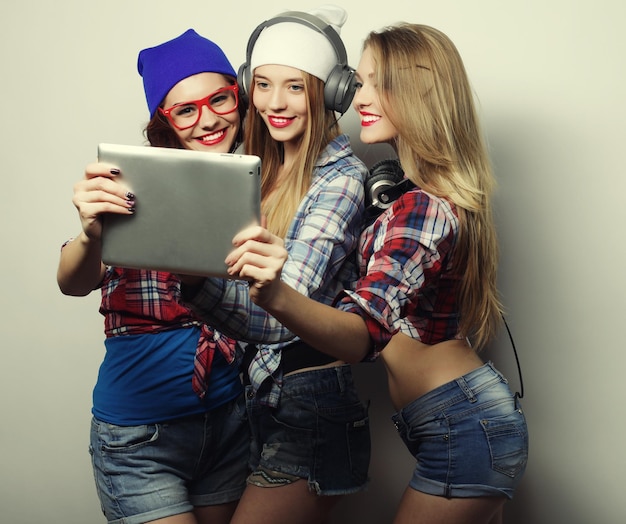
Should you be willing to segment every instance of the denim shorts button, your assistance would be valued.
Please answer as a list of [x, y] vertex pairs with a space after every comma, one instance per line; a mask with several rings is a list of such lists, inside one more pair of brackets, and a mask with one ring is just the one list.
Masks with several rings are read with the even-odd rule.
[[253, 390], [249, 390], [247, 393], [247, 398], [249, 399], [253, 399], [255, 395], [254, 391]]

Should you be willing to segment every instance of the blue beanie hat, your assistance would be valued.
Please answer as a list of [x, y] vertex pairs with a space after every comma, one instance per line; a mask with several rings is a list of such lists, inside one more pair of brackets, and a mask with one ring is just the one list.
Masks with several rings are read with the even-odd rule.
[[213, 42], [197, 34], [192, 28], [178, 37], [154, 47], [144, 49], [139, 53], [137, 66], [139, 74], [143, 77], [144, 88], [150, 116], [153, 117], [157, 109], [170, 90], [179, 82], [188, 77], [199, 73], [208, 72], [219, 73], [236, 78], [236, 73], [222, 50]]

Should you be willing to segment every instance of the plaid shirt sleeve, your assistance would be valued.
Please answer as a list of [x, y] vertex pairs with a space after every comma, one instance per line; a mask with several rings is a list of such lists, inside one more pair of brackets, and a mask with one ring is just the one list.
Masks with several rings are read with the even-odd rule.
[[362, 174], [356, 169], [348, 167], [335, 168], [331, 171], [322, 172], [315, 178], [306, 198], [297, 211], [296, 216], [286, 240], [286, 248], [289, 254], [288, 260], [283, 269], [282, 280], [301, 293], [323, 303], [330, 304], [346, 282], [341, 274], [345, 262], [356, 252], [363, 208], [363, 194]]
[[395, 333], [400, 331], [413, 338], [433, 344], [434, 334], [439, 338], [456, 332], [457, 318], [455, 293], [450, 293], [450, 286], [441, 282], [452, 282], [452, 287], [458, 282], [458, 278], [441, 278], [447, 272], [458, 229], [458, 219], [450, 203], [419, 190], [413, 190], [404, 195], [363, 234], [361, 276], [354, 291], [345, 291], [336, 307], [362, 315], [365, 321], [374, 345], [374, 352], [370, 358], [375, 358]]

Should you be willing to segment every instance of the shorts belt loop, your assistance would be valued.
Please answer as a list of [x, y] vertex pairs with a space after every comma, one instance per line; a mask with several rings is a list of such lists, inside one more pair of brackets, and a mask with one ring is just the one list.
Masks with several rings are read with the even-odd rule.
[[336, 374], [340, 392], [343, 393], [346, 389], [343, 371], [341, 366], [336, 366], [334, 367]]
[[476, 400], [474, 393], [467, 383], [463, 377], [459, 377], [461, 378], [456, 379], [456, 381], [458, 385], [464, 393], [469, 401], [471, 402], [475, 402]]

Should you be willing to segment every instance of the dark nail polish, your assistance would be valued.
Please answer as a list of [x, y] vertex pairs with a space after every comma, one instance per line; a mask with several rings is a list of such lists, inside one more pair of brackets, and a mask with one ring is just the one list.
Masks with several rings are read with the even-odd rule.
[[132, 214], [136, 213], [135, 212], [135, 207], [130, 207], [129, 209], [128, 207], [128, 212]]
[[131, 192], [130, 191], [126, 193], [126, 196], [127, 200], [132, 201], [130, 200], [134, 201], [135, 197], [135, 195]]
[[118, 175], [120, 174], [120, 170], [116, 168], [112, 168], [110, 171], [110, 173], [114, 175]]

